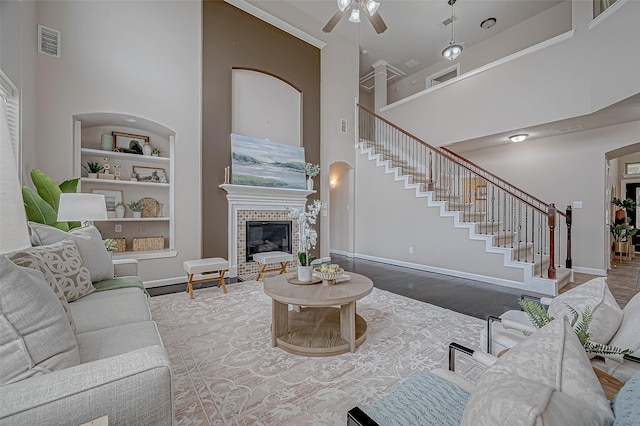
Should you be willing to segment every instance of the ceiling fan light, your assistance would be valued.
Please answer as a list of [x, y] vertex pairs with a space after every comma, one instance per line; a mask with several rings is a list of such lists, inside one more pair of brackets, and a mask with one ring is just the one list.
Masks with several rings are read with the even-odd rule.
[[350, 5], [351, 1], [352, 0], [337, 0], [338, 7], [340, 11], [343, 11]]
[[360, 23], [360, 10], [356, 8], [354, 8], [351, 12], [349, 19], [350, 22], [356, 23]]
[[527, 134], [517, 134], [519, 135], [514, 135], [509, 137], [510, 140], [515, 143], [519, 143], [524, 141], [529, 135]]
[[461, 54], [463, 49], [461, 45], [456, 44], [453, 40], [450, 45], [443, 50], [442, 55], [445, 59], [450, 60], [454, 60]]
[[366, 8], [369, 13], [370, 16], [373, 16], [377, 11], [380, 5], [380, 3], [374, 0], [368, 0], [366, 3]]

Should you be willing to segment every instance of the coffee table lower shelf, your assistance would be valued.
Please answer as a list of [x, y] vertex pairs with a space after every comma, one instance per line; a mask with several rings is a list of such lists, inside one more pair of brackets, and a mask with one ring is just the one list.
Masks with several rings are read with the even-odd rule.
[[[290, 353], [298, 355], [323, 357], [343, 354], [351, 351], [349, 342], [341, 337], [340, 314], [340, 309], [333, 307], [303, 307], [300, 312], [288, 311], [288, 332], [276, 337], [276, 346]], [[360, 315], [355, 314], [355, 347], [360, 346], [366, 339], [367, 323]]]

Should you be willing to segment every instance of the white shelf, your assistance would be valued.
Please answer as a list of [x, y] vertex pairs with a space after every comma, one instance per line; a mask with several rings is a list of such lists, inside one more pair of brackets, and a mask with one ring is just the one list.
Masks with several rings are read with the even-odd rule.
[[167, 183], [161, 183], [147, 182], [124, 180], [116, 180], [102, 179], [82, 177], [80, 182], [87, 182], [104, 184], [117, 185], [132, 185], [145, 186], [164, 187], [169, 188], [171, 184]]
[[81, 153], [89, 155], [105, 157], [116, 158], [149, 162], [160, 163], [169, 163], [171, 158], [158, 156], [159, 157], [151, 156], [147, 156], [135, 154], [124, 153], [112, 151], [108, 151], [96, 149], [85, 148], [81, 148]]
[[[170, 219], [169, 217], [165, 217], [145, 218], [138, 218], [127, 217], [123, 218], [109, 218], [105, 221], [112, 222], [134, 222], [155, 221], [169, 221]], [[105, 222], [103, 221], [93, 221], [96, 222]]]
[[113, 259], [153, 259], [175, 257], [177, 256], [177, 251], [168, 249], [164, 250], [152, 251], [127, 251], [119, 253], [113, 253], [112, 256]]

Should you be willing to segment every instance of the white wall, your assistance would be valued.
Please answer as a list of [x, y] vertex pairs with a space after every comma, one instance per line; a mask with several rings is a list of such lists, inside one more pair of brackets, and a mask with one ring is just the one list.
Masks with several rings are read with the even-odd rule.
[[353, 250], [353, 209], [355, 208], [352, 195], [354, 183], [352, 180], [353, 171], [352, 167], [343, 162], [331, 163], [329, 179], [335, 180], [336, 184], [335, 188], [330, 189], [329, 207], [330, 227], [330, 250], [335, 251], [352, 254]]
[[640, 2], [630, 0], [598, 25], [590, 29], [585, 28], [588, 22], [584, 17], [590, 13], [591, 3], [583, 1], [574, 1], [572, 10], [575, 35], [568, 40], [446, 86], [404, 103], [398, 103], [381, 113], [384, 117], [433, 145], [438, 146], [591, 113], [640, 92], [640, 54], [621, 55], [617, 52], [638, 52], [638, 24], [640, 20]]
[[[62, 57], [58, 59], [37, 54], [37, 113], [35, 145], [35, 165], [59, 181], [73, 177], [73, 157], [72, 118], [74, 114], [94, 112], [120, 112], [146, 118], [176, 131], [175, 176], [175, 247], [179, 255], [175, 258], [140, 261], [141, 278], [146, 281], [183, 276], [182, 261], [201, 257], [200, 179], [201, 105], [201, 3], [192, 1], [166, 1], [124, 2], [102, 1], [81, 2], [73, 1], [45, 1], [37, 3], [37, 22], [62, 32]], [[26, 51], [37, 48], [34, 43], [24, 47]], [[36, 26], [24, 30], [36, 33]]]
[[[322, 181], [321, 200], [328, 203], [330, 199], [329, 172], [330, 165], [338, 160], [353, 166], [355, 162], [355, 133], [357, 124], [355, 118], [355, 100], [358, 96], [359, 48], [357, 44], [336, 32], [332, 32], [325, 40], [328, 44], [321, 51], [321, 172], [319, 177]], [[320, 253], [322, 257], [328, 256], [330, 250], [333, 246], [330, 240], [330, 227], [333, 227], [329, 208], [323, 210], [321, 218], [321, 242]], [[347, 119], [347, 133], [341, 133], [340, 128], [340, 119]], [[354, 234], [355, 230], [351, 227], [342, 230], [343, 234], [349, 232]], [[356, 31], [358, 26], [353, 26]]]
[[546, 201], [555, 203], [558, 208], [562, 209], [576, 201], [582, 201], [583, 209], [573, 209], [572, 243], [574, 268], [608, 269], [608, 231], [605, 214], [609, 206], [609, 199], [605, 195], [610, 187], [606, 174], [605, 152], [640, 142], [640, 122], [633, 122], [599, 129], [528, 141], [520, 144], [512, 144], [464, 153], [467, 158], [512, 183], [522, 188]]
[[[475, 45], [465, 47], [462, 55], [454, 61], [442, 60], [428, 67], [393, 81], [388, 87], [388, 103], [390, 104], [427, 88], [425, 84], [427, 76], [437, 73], [456, 63], [460, 63], [460, 74], [470, 71], [499, 59], [563, 33], [571, 29], [571, 1], [566, 1], [556, 6], [550, 8]], [[486, 31], [500, 30], [500, 22], [495, 27]], [[419, 80], [414, 84], [409, 84], [414, 79]]]

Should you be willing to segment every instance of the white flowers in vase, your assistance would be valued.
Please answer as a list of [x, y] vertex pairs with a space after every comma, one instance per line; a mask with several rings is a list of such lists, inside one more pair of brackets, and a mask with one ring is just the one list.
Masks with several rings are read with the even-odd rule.
[[320, 166], [315, 164], [310, 163], [306, 163], [305, 166], [305, 172], [308, 177], [312, 178], [314, 177], [320, 173]]
[[308, 205], [306, 210], [293, 207], [286, 207], [287, 211], [290, 218], [298, 220], [299, 228], [299, 235], [298, 258], [301, 266], [309, 266], [315, 259], [315, 257], [309, 255], [309, 250], [315, 248], [317, 241], [317, 232], [313, 227], [316, 223], [317, 216], [322, 206], [322, 202], [319, 200], [315, 200], [312, 204]]

